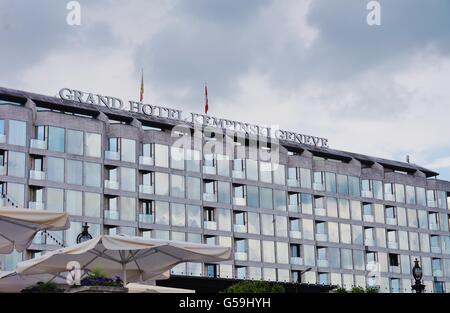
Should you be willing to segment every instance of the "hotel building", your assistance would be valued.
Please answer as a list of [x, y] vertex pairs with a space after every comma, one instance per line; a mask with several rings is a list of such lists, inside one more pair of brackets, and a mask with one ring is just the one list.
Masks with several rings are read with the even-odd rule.
[[[278, 144], [279, 158], [276, 164], [261, 160], [259, 154], [275, 146], [257, 147], [258, 153], [245, 157], [226, 156], [215, 153], [206, 154], [194, 144], [184, 149], [172, 146], [178, 138], [172, 131], [179, 121], [20, 91], [0, 88], [0, 184], [3, 206], [12, 205], [34, 209], [67, 212], [71, 215], [71, 228], [66, 232], [39, 233], [27, 251], [0, 257], [3, 270], [13, 270], [17, 261], [34, 257], [46, 250], [74, 244], [84, 222], [88, 222], [90, 234], [119, 234], [222, 245], [232, 247], [235, 259], [221, 264], [180, 264], [171, 271], [173, 275], [198, 276], [296, 282], [342, 286], [349, 289], [355, 286], [378, 286], [381, 292], [411, 292], [412, 279], [411, 270], [416, 258], [420, 260], [426, 292], [450, 292], [450, 182], [437, 179], [437, 173], [417, 165], [283, 140]], [[215, 141], [211, 136], [202, 136], [201, 143]], [[184, 126], [194, 130], [194, 123], [185, 122]], [[245, 148], [251, 142], [248, 138], [240, 144]]]

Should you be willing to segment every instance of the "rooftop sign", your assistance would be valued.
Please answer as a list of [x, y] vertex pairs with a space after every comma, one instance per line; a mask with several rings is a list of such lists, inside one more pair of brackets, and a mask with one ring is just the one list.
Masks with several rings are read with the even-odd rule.
[[[191, 113], [190, 119], [193, 124], [201, 125], [240, 132], [255, 136], [274, 137], [280, 140], [288, 141], [300, 144], [310, 145], [316, 147], [328, 147], [328, 140], [324, 138], [286, 131], [278, 129], [219, 118], [201, 114]], [[147, 104], [130, 100], [125, 107], [123, 100], [119, 98], [84, 92], [67, 88], [63, 88], [58, 92], [62, 100], [69, 100], [81, 103], [108, 107], [109, 109], [120, 110], [128, 110], [129, 112], [158, 117], [173, 120], [177, 120], [185, 122], [183, 118], [182, 111], [165, 107]]]

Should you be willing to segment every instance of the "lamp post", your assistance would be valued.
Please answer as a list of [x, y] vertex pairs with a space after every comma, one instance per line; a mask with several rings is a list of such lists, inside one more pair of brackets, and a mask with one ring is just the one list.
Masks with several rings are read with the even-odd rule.
[[89, 226], [88, 226], [87, 222], [85, 222], [82, 227], [82, 232], [78, 235], [76, 240], [77, 244], [87, 241], [93, 238], [91, 234], [88, 231]]
[[422, 284], [422, 277], [423, 273], [422, 272], [422, 268], [420, 267], [418, 259], [416, 258], [414, 262], [415, 263], [413, 268], [412, 270], [412, 274], [415, 280], [414, 286], [413, 284], [412, 286], [412, 290], [413, 290], [417, 293], [423, 293], [425, 289], [425, 285]]

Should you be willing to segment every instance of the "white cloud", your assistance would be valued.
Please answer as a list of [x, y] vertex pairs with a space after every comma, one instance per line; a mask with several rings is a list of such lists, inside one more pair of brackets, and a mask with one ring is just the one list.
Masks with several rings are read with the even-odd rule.
[[442, 157], [444, 158], [440, 158], [428, 164], [427, 166], [432, 169], [441, 169], [450, 168], [450, 157]]

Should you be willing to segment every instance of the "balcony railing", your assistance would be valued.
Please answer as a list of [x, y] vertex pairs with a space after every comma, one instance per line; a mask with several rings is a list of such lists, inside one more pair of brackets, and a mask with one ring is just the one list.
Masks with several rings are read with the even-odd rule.
[[370, 190], [362, 190], [361, 195], [362, 193], [362, 197], [369, 198], [373, 198], [373, 192]]
[[288, 207], [288, 209], [290, 212], [299, 213], [301, 212], [301, 208], [300, 204], [289, 204]]
[[104, 210], [104, 217], [105, 219], [118, 220], [119, 218], [119, 211], [113, 210]]
[[233, 170], [232, 173], [232, 177], [234, 178], [241, 179], [245, 179], [245, 172], [243, 171], [237, 170]]
[[290, 257], [290, 263], [293, 265], [303, 265], [303, 259], [300, 257]]
[[388, 201], [395, 201], [395, 195], [390, 193], [385, 193], [384, 196], [385, 200]]
[[431, 246], [431, 252], [434, 253], [438, 253], [438, 254], [442, 253], [441, 247], [437, 246]]
[[325, 187], [324, 189], [324, 184], [322, 183], [313, 183], [313, 189], [316, 190], [320, 191], [324, 191]]
[[324, 259], [318, 259], [317, 262], [317, 266], [320, 267], [328, 267], [329, 265], [328, 260]]
[[36, 201], [30, 201], [29, 203], [29, 207], [30, 209], [39, 210], [44, 210], [45, 208], [44, 202]]
[[288, 178], [287, 181], [288, 186], [293, 187], [300, 187], [300, 181], [299, 183], [298, 179], [296, 179]]
[[120, 152], [114, 151], [110, 151], [106, 150], [105, 153], [105, 159], [110, 160], [120, 160]]
[[324, 208], [316, 208], [314, 209], [315, 215], [322, 216], [326, 216], [326, 209]]
[[375, 240], [372, 238], [366, 238], [364, 241], [365, 246], [375, 246], [376, 244], [375, 245]]
[[438, 277], [443, 277], [444, 275], [443, 276], [443, 271], [440, 269], [433, 269], [433, 276]]
[[203, 196], [203, 201], [210, 202], [217, 202], [217, 194], [211, 193], [204, 193]]
[[436, 223], [429, 223], [429, 229], [432, 230], [439, 230], [439, 225]]
[[143, 184], [139, 185], [139, 193], [146, 194], [154, 194], [154, 185], [141, 185]]
[[235, 252], [234, 255], [235, 260], [240, 261], [247, 261], [248, 259], [248, 257], [247, 252]]
[[240, 197], [234, 197], [233, 200], [233, 204], [235, 205], [242, 206], [246, 206], [246, 198]]
[[143, 165], [152, 166], [154, 165], [154, 159], [152, 157], [146, 156], [139, 156], [139, 164]]
[[154, 222], [154, 215], [150, 214], [139, 214], [139, 222], [149, 224], [153, 224]]
[[241, 233], [247, 233], [247, 225], [239, 224], [234, 224], [233, 227], [234, 232]]
[[302, 239], [302, 235], [301, 231], [296, 230], [293, 230], [289, 231], [289, 237], [295, 239]]
[[397, 250], [399, 246], [398, 243], [399, 242], [388, 242], [388, 247], [389, 249], [393, 249]]
[[427, 200], [427, 206], [430, 207], [436, 207], [436, 201], [434, 200]]
[[316, 233], [316, 240], [319, 241], [328, 241], [328, 237], [327, 234], [320, 233]]
[[400, 266], [394, 266], [390, 265], [389, 268], [389, 272], [394, 273], [400, 274], [401, 272]]
[[386, 217], [386, 224], [393, 225], [397, 225], [397, 219], [395, 218], [390, 217]]
[[112, 189], [116, 190], [119, 189], [119, 183], [118, 181], [110, 180], [105, 180], [104, 183], [104, 187], [108, 189]]
[[46, 150], [47, 148], [47, 142], [44, 140], [35, 139], [31, 139], [30, 144], [30, 148]]
[[37, 180], [45, 180], [45, 172], [41, 171], [34, 170], [30, 170], [30, 179]]
[[204, 229], [213, 230], [217, 230], [217, 222], [213, 221], [204, 221]]
[[205, 166], [207, 165], [203, 166], [203, 173], [206, 174], [215, 175], [216, 173], [216, 167], [212, 166]]
[[373, 215], [369, 215], [365, 214], [364, 216], [363, 214], [363, 220], [366, 222], [374, 222], [374, 217]]

